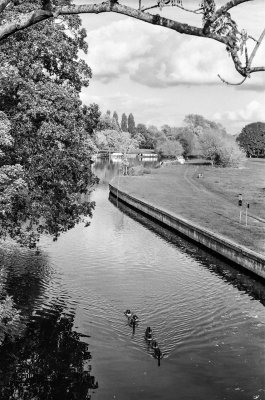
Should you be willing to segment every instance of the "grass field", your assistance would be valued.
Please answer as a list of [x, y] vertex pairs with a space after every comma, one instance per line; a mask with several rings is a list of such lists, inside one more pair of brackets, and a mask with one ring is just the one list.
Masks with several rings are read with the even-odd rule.
[[[239, 169], [229, 168], [212, 168], [208, 166], [198, 166], [197, 172], [202, 172], [205, 178], [200, 180], [200, 184], [206, 189], [214, 193], [227, 200], [232, 204], [237, 203], [239, 193], [241, 193], [243, 197], [243, 203], [249, 202], [250, 206], [249, 212], [265, 219], [265, 159], [249, 159], [243, 168]], [[198, 174], [194, 173], [192, 179], [196, 180]]]
[[[119, 188], [136, 197], [147, 201], [156, 206], [194, 222], [212, 231], [220, 234], [261, 254], [265, 254], [265, 160], [252, 159], [247, 161], [245, 167], [240, 169], [224, 168], [215, 168], [205, 165], [192, 163], [183, 165], [172, 165], [152, 170], [152, 174], [141, 176], [122, 177], [115, 184], [119, 183]], [[240, 192], [243, 196], [242, 219], [240, 224], [239, 217], [238, 196]], [[246, 200], [249, 204], [247, 227], [245, 223]], [[199, 173], [203, 174], [203, 178], [198, 178]]]

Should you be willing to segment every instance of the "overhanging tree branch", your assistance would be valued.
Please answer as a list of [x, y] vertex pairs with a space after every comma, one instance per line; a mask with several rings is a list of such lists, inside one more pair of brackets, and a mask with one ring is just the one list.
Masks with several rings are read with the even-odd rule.
[[249, 58], [247, 54], [247, 48], [246, 51], [246, 65], [244, 68], [238, 59], [237, 55], [232, 52], [231, 52], [236, 68], [240, 74], [244, 76], [243, 80], [237, 83], [231, 83], [222, 78], [218, 73], [219, 78], [225, 83], [229, 85], [240, 85], [244, 83], [247, 77], [250, 77], [251, 72], [252, 73], [258, 72], [262, 72], [265, 70], [264, 67], [257, 67], [251, 68], [251, 66], [252, 62], [261, 43], [265, 36], [265, 29], [264, 29], [261, 34], [258, 41], [257, 40], [254, 48]]
[[0, 29], [0, 41], [9, 36], [17, 32], [44, 20], [61, 15], [86, 14], [96, 14], [109, 12], [113, 12], [131, 17], [147, 23], [164, 27], [183, 34], [210, 38], [225, 44], [227, 43], [227, 39], [213, 33], [205, 35], [202, 29], [194, 26], [162, 17], [158, 14], [154, 15], [126, 6], [116, 3], [108, 2], [104, 2], [99, 4], [94, 4], [76, 5], [59, 7], [55, 8], [53, 12], [41, 9], [23, 15], [20, 20], [13, 23], [5, 23]]
[[[60, 16], [79, 14], [95, 14], [112, 12], [128, 16], [150, 24], [163, 27], [177, 32], [183, 34], [211, 39], [219, 42], [226, 46], [227, 50], [231, 56], [236, 69], [244, 78], [255, 72], [265, 71], [265, 67], [259, 67], [249, 68], [264, 35], [258, 42], [246, 65], [242, 64], [239, 54], [246, 45], [246, 41], [250, 36], [244, 37], [237, 29], [237, 25], [231, 18], [228, 10], [241, 4], [252, 0], [231, 0], [217, 10], [215, 10], [215, 4], [214, 0], [206, 0], [202, 1], [201, 5], [204, 16], [204, 26], [201, 28], [163, 17], [158, 14], [154, 15], [146, 11], [141, 7], [141, 0], [135, 8], [119, 4], [117, 0], [110, 0], [97, 4], [92, 4], [74, 5], [58, 7], [43, 7], [46, 9], [38, 9], [31, 12], [23, 14], [14, 21], [4, 23], [0, 28], [0, 41], [10, 36], [19, 31], [34, 25], [39, 22]], [[0, 0], [0, 10], [4, 8], [11, 2], [7, 0]], [[170, 4], [177, 5], [168, 0], [162, 4], [166, 5]], [[47, 0], [45, 3], [51, 4], [51, 1]], [[155, 8], [160, 4], [156, 3]]]

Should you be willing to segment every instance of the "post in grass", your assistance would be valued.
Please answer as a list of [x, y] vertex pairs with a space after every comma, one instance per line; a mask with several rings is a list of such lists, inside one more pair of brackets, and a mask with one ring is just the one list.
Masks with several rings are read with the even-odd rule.
[[247, 226], [248, 212], [249, 207], [249, 203], [247, 201], [246, 206], [246, 215], [245, 213], [246, 217], [246, 226]]
[[238, 205], [240, 210], [239, 215], [239, 221], [241, 224], [242, 214], [242, 194], [239, 194], [238, 197]]

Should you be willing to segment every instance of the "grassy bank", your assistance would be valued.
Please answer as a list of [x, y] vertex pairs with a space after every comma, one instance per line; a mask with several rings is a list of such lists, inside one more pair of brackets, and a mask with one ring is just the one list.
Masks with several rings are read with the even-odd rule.
[[[152, 174], [142, 176], [122, 177], [114, 184], [133, 196], [148, 202], [156, 206], [183, 217], [249, 248], [265, 255], [265, 203], [264, 199], [265, 187], [265, 162], [258, 160], [248, 160], [244, 168], [240, 169], [227, 169], [213, 168], [209, 166], [191, 164], [168, 166], [156, 170], [152, 170]], [[243, 200], [250, 203], [248, 223], [245, 227], [245, 207], [242, 207], [242, 222], [239, 221], [238, 193], [243, 193]], [[203, 178], [198, 178], [199, 173], [203, 174]]]

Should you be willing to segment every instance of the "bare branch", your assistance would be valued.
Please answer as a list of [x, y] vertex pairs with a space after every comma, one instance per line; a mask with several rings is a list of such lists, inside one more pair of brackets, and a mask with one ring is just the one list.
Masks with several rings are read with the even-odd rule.
[[258, 39], [257, 41], [253, 36], [249, 35], [248, 34], [248, 38], [249, 38], [256, 42], [257, 43], [258, 43]]
[[264, 29], [261, 34], [249, 58], [248, 55], [247, 48], [245, 48], [246, 65], [247, 66], [243, 67], [236, 53], [234, 52], [231, 53], [235, 66], [237, 70], [240, 74], [244, 76], [243, 80], [237, 83], [233, 83], [229, 82], [224, 79], [218, 74], [218, 76], [221, 80], [223, 82], [227, 84], [228, 85], [240, 85], [244, 83], [247, 77], [250, 77], [250, 73], [251, 74], [255, 72], [263, 72], [265, 71], [265, 67], [257, 67], [251, 68], [251, 66], [252, 62], [261, 43], [265, 36], [265, 29]]
[[184, 7], [177, 4], [175, 4], [175, 7], [182, 9], [181, 10], [197, 14], [202, 14], [202, 8], [199, 8], [195, 10], [193, 10], [185, 8]]
[[[202, 10], [202, 8], [196, 9], [198, 10], [193, 10], [185, 8], [182, 6], [178, 4], [171, 4], [170, 0], [166, 2], [163, 7], [176, 7], [181, 9], [181, 10], [197, 14], [201, 14], [202, 13], [198, 12]], [[160, 7], [159, 4], [156, 4], [156, 5], [148, 7], [147, 7], [141, 10], [144, 12], [151, 9], [158, 8]]]
[[1, 12], [6, 8], [9, 3], [11, 3], [11, 0], [0, 0], [0, 12]]
[[247, 68], [249, 68], [250, 64], [249, 66], [249, 60], [247, 47], [245, 47], [245, 61], [246, 59], [245, 63]]
[[230, 52], [236, 69], [242, 76], [246, 77], [250, 76], [251, 73], [257, 72], [261, 72], [265, 71], [265, 67], [255, 67], [251, 68], [251, 65], [258, 49], [265, 35], [265, 29], [264, 29], [261, 34], [259, 39], [254, 48], [248, 60], [248, 64], [244, 67], [241, 62], [238, 56], [236, 48], [230, 49]]
[[233, 0], [229, 1], [223, 6], [218, 9], [215, 13], [215, 19], [219, 17], [221, 15], [225, 13], [230, 9], [239, 5], [246, 2], [252, 1], [254, 0]]
[[[211, 18], [207, 19], [203, 29], [205, 34], [208, 33], [209, 30], [211, 25], [220, 17], [226, 13], [232, 8], [237, 6], [241, 4], [247, 2], [252, 1], [254, 0], [231, 0], [226, 3], [226, 4], [215, 11]], [[211, 0], [213, 1], [215, 0]]]
[[244, 83], [247, 78], [248, 77], [243, 78], [243, 80], [239, 82], [235, 83], [229, 82], [224, 79], [218, 74], [217, 76], [219, 77], [222, 82], [228, 85], [233, 85], [237, 86], [235, 85], [240, 85]]
[[150, 10], [150, 9], [154, 9], [159, 7], [157, 3], [156, 5], [148, 7], [145, 8], [140, 11], [144, 11], [143, 12]]
[[259, 47], [261, 43], [264, 38], [265, 34], [265, 29], [264, 29], [261, 34], [258, 41], [257, 42], [249, 58], [249, 66], [250, 66], [254, 58]]

